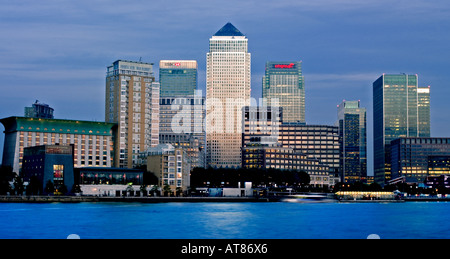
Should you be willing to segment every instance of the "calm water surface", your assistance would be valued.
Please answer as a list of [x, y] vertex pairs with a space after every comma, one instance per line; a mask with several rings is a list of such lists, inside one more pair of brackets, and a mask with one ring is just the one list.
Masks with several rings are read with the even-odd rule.
[[5, 239], [34, 238], [65, 239], [71, 234], [77, 234], [83, 239], [97, 238], [102, 239], [114, 239], [118, 238], [131, 239], [143, 238], [148, 239], [293, 239], [365, 239], [371, 234], [377, 234], [383, 239], [423, 238], [427, 239], [442, 238], [450, 238], [450, 203], [442, 202], [407, 202], [405, 203], [349, 203], [304, 204], [288, 203], [171, 203], [151, 204], [129, 203], [80, 203], [76, 204], [54, 203], [46, 204], [0, 203], [0, 238]]

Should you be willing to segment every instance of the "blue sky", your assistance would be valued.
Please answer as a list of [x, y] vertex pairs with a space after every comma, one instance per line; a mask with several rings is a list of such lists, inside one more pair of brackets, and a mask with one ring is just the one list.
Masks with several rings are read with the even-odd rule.
[[[252, 96], [258, 98], [261, 94], [261, 79], [264, 73], [265, 62], [271, 60], [302, 60], [306, 94], [306, 119], [309, 124], [334, 124], [336, 117], [336, 105], [343, 100], [361, 100], [361, 105], [367, 108], [368, 115], [369, 164], [372, 156], [372, 83], [383, 73], [403, 73], [418, 74], [421, 87], [431, 85], [432, 99], [432, 136], [448, 136], [450, 104], [447, 100], [450, 95], [450, 3], [446, 1], [401, 0], [397, 1], [377, 0], [356, 1], [344, 0], [282, 0], [278, 1], [258, 0], [199, 1], [175, 0], [154, 1], [134, 0], [121, 1], [109, 0], [44, 0], [40, 1], [24, 0], [9, 1], [0, 0], [0, 118], [23, 115], [23, 109], [37, 100], [55, 107], [55, 118], [104, 121], [105, 70], [116, 59], [140, 60], [155, 64], [155, 76], [161, 59], [196, 59], [199, 65], [199, 89], [205, 89], [206, 56], [209, 38], [227, 22], [231, 22], [249, 38], [249, 50], [252, 55]], [[3, 133], [0, 137], [0, 148], [3, 148]]]

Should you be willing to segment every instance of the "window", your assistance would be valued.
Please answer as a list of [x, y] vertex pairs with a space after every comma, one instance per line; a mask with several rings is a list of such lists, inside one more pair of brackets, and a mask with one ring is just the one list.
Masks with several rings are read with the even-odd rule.
[[62, 165], [53, 165], [53, 181], [55, 186], [58, 187], [64, 184], [64, 166]]

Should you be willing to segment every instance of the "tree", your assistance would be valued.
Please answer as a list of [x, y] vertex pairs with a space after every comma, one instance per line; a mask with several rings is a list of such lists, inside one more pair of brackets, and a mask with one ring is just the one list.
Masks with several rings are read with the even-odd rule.
[[38, 195], [42, 193], [42, 184], [36, 176], [31, 176], [30, 179], [29, 183], [26, 189], [26, 194], [29, 195]]
[[170, 186], [166, 184], [163, 188], [164, 194], [165, 197], [169, 196], [169, 195], [172, 191]]
[[53, 194], [55, 190], [53, 182], [50, 180], [48, 180], [45, 187], [44, 192], [47, 194]]
[[68, 189], [66, 185], [62, 184], [64, 185], [59, 186], [58, 189], [58, 194], [63, 195], [67, 194], [68, 193]]
[[16, 175], [13, 171], [12, 167], [8, 166], [1, 166], [0, 169], [0, 195], [5, 195], [12, 192], [12, 188], [10, 182], [14, 179]]
[[24, 191], [25, 190], [23, 177], [16, 175], [16, 177], [14, 179], [14, 192], [18, 195], [22, 195]]

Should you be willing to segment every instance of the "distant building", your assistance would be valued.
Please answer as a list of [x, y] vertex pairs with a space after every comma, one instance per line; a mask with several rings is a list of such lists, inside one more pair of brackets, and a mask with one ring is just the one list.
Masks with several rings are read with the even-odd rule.
[[153, 64], [133, 61], [117, 60], [112, 65], [107, 67], [106, 83], [105, 122], [117, 123], [117, 137], [115, 140], [115, 152], [114, 167], [125, 168], [132, 168], [136, 163], [139, 152], [144, 151], [159, 144], [159, 106], [160, 84], [155, 82], [153, 71]]
[[334, 185], [334, 176], [329, 174], [329, 167], [321, 163], [316, 159], [310, 159], [304, 154], [292, 148], [283, 147], [279, 144], [272, 145], [253, 142], [254, 143], [249, 143], [244, 147], [242, 147], [242, 168], [273, 169], [302, 171], [307, 172], [311, 179], [310, 183], [312, 186], [319, 187]]
[[429, 137], [430, 127], [429, 106], [430, 108], [429, 93], [429, 88], [423, 89], [418, 86], [418, 75], [408, 75], [404, 74], [392, 75], [384, 74], [373, 83], [373, 109], [374, 131], [374, 181], [382, 186], [388, 181], [392, 179], [391, 170], [391, 142], [397, 138], [412, 137]]
[[278, 105], [284, 109], [284, 116], [283, 121], [288, 123], [293, 122], [305, 122], [305, 95], [304, 78], [302, 74], [302, 62], [295, 61], [291, 62], [266, 62], [265, 75], [263, 78], [263, 98], [266, 98], [267, 106], [271, 106]]
[[338, 107], [338, 119], [337, 124], [339, 127], [339, 133], [341, 141], [340, 151], [341, 155], [340, 161], [341, 167], [341, 181], [348, 183], [360, 182], [367, 177], [367, 148], [366, 113], [366, 109], [361, 107], [359, 101], [343, 101]]
[[40, 194], [44, 194], [47, 183], [50, 182], [54, 185], [55, 192], [59, 192], [64, 185], [67, 191], [71, 192], [75, 183], [74, 172], [74, 153], [73, 155], [74, 145], [43, 145], [24, 148], [22, 175], [25, 181], [30, 183], [29, 186], [31, 186], [33, 181], [36, 181]]
[[141, 187], [143, 184], [144, 172], [143, 170], [122, 168], [112, 168], [84, 167], [82, 168], [75, 168], [75, 173], [76, 181], [80, 186], [81, 191], [83, 195], [98, 196], [112, 196], [116, 197], [127, 196], [145, 196], [148, 190], [146, 188], [143, 193]]
[[54, 117], [54, 109], [52, 108], [47, 104], [39, 103], [38, 99], [36, 102], [32, 104], [32, 107], [25, 107], [25, 117], [36, 118], [42, 118], [53, 119]]
[[159, 64], [160, 95], [162, 97], [185, 96], [194, 95], [197, 88], [197, 67], [198, 69], [197, 61], [193, 60], [161, 60]]
[[190, 185], [190, 167], [185, 150], [181, 147], [176, 148], [172, 145], [168, 144], [161, 144], [156, 147], [148, 149], [146, 152], [141, 152], [139, 156], [139, 165], [147, 165], [147, 170], [153, 173], [158, 177], [159, 185], [162, 188], [169, 186], [173, 192], [180, 188], [184, 191], [186, 191]]
[[114, 145], [113, 141], [117, 125], [112, 123], [70, 120], [48, 119], [40, 119], [20, 117], [9, 117], [0, 120], [5, 128], [5, 138], [2, 164], [12, 167], [14, 172], [19, 173], [22, 167], [24, 152], [24, 148], [43, 145], [74, 145], [74, 162], [74, 167], [94, 166], [95, 167], [111, 167], [114, 154], [113, 149]]
[[442, 175], [438, 176], [428, 176], [426, 179], [425, 184], [427, 187], [436, 189], [437, 188], [441, 188], [450, 189], [450, 175]]
[[402, 177], [406, 183], [417, 183], [422, 184], [426, 180], [427, 176], [436, 176], [448, 174], [448, 163], [450, 155], [450, 138], [400, 138], [391, 142], [392, 180], [394, 180]]
[[168, 144], [185, 149], [185, 150], [193, 169], [195, 167], [206, 167], [206, 134], [204, 125], [203, 125], [206, 114], [205, 105], [205, 97], [195, 95], [191, 96], [184, 96], [160, 97], [160, 119], [159, 140], [161, 144]]

